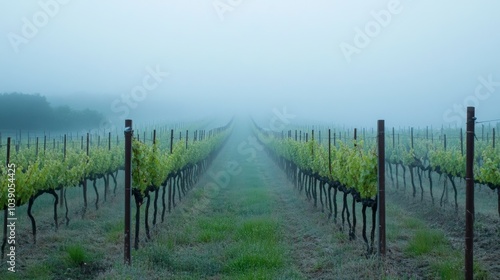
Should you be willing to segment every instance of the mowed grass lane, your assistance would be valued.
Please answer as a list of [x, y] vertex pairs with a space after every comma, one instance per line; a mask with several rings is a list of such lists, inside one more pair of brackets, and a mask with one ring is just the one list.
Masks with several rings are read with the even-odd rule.
[[267, 162], [237, 152], [237, 147], [244, 139], [236, 135], [231, 138], [226, 147], [222, 150], [200, 182], [168, 217], [166, 222], [157, 228], [152, 241], [143, 248], [133, 252], [133, 267], [125, 267], [119, 259], [113, 268], [100, 275], [101, 279], [137, 279], [141, 278], [158, 279], [304, 279], [293, 263], [284, 237], [282, 221], [275, 215], [276, 205], [273, 201], [268, 185], [263, 180]]

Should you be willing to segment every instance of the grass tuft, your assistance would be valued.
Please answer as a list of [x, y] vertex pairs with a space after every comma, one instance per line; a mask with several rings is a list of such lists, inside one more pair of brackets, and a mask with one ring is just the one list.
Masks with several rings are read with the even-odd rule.
[[113, 242], [115, 243], [122, 240], [123, 236], [124, 226], [124, 222], [125, 221], [121, 220], [117, 222], [108, 222], [104, 224], [103, 228], [106, 233], [105, 237], [108, 242]]
[[463, 277], [463, 269], [460, 263], [455, 262], [448, 260], [443, 260], [445, 261], [440, 261], [431, 265], [432, 269], [437, 272], [436, 273], [438, 278], [442, 279], [459, 279]]
[[250, 243], [246, 242], [244, 243], [240, 242], [233, 245], [233, 247], [228, 250], [228, 261], [225, 268], [226, 271], [243, 273], [249, 270], [264, 269], [276, 269], [282, 267], [284, 263], [284, 255], [281, 247], [276, 246], [276, 244], [272, 242], [264, 242]]
[[235, 220], [229, 216], [214, 216], [216, 217], [202, 218], [198, 221], [198, 227], [199, 227], [197, 239], [198, 242], [206, 243], [215, 242], [221, 241], [227, 238], [234, 231], [235, 225]]
[[269, 218], [257, 217], [246, 220], [238, 229], [236, 233], [236, 240], [253, 241], [266, 241], [275, 242], [279, 240], [278, 226], [277, 222]]
[[412, 239], [408, 242], [408, 246], [406, 249], [407, 253], [412, 256], [418, 256], [429, 253], [434, 250], [440, 251], [438, 249], [449, 244], [444, 234], [440, 231], [430, 229], [426, 230], [421, 229], [416, 231]]
[[76, 244], [74, 245], [68, 245], [65, 250], [67, 253], [68, 260], [71, 264], [79, 266], [89, 261], [89, 257], [84, 248], [80, 244]]
[[146, 255], [151, 267], [151, 268], [160, 267], [170, 267], [172, 263], [168, 247], [164, 245], [156, 245], [149, 247], [144, 254]]

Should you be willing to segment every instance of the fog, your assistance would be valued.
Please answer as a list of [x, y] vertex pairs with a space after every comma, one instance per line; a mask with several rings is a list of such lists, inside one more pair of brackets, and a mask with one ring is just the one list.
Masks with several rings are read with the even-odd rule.
[[131, 1], [63, 0], [15, 1], [0, 0], [0, 92], [41, 93], [54, 105], [67, 104], [76, 109], [89, 107], [98, 110], [115, 122], [128, 118], [144, 121], [186, 120], [209, 116], [239, 114], [272, 115], [274, 110], [286, 111], [298, 120], [373, 127], [379, 118], [394, 126], [461, 125], [466, 121], [462, 115], [464, 105], [476, 105], [478, 120], [500, 119], [500, 54], [499, 18], [500, 2], [492, 0], [475, 2], [390, 0], [378, 1], [234, 0], [168, 0]]

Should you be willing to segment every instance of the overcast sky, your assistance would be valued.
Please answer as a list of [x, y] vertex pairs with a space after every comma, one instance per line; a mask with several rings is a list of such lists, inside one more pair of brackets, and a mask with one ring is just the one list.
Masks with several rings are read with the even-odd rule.
[[377, 119], [386, 119], [388, 125], [432, 125], [463, 123], [459, 110], [463, 104], [476, 105], [479, 119], [500, 118], [500, 2], [495, 0], [481, 1], [402, 1], [266, 0], [159, 0], [137, 1], [113, 0], [64, 0], [16, 1], [0, 0], [0, 92], [40, 93], [56, 104], [68, 103], [75, 107], [92, 105], [111, 118], [181, 119], [185, 114], [212, 115], [221, 112], [251, 112], [272, 114], [273, 108], [285, 109], [299, 118], [351, 125], [375, 125]]

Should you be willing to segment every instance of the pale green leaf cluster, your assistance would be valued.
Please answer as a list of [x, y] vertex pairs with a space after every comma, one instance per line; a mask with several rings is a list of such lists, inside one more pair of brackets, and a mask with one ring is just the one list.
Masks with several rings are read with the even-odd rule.
[[[13, 154], [11, 158], [10, 162], [16, 165], [15, 180], [15, 192], [17, 203], [21, 205], [27, 202], [30, 197], [41, 191], [53, 189], [64, 186], [64, 187], [77, 186], [87, 173], [89, 165], [88, 157], [81, 151], [77, 150], [68, 150], [65, 159], [61, 152], [48, 150], [34, 158], [31, 149], [26, 149]], [[5, 204], [8, 185], [8, 180], [1, 180], [0, 206]], [[2, 163], [1, 176], [6, 177], [6, 169]]]
[[168, 147], [162, 148], [158, 141], [154, 144], [148, 145], [139, 141], [134, 139], [132, 143], [132, 177], [133, 187], [143, 193], [147, 191], [149, 187], [156, 188], [160, 187], [166, 180], [170, 176], [181, 171], [185, 168], [192, 165], [197, 164], [208, 157], [214, 150], [220, 146], [223, 141], [228, 135], [228, 130], [215, 136], [203, 140], [188, 143], [187, 149], [184, 141], [178, 141], [173, 145], [171, 155]]
[[500, 149], [498, 148], [495, 149], [491, 147], [487, 147], [482, 153], [483, 163], [480, 168], [475, 170], [476, 172], [476, 178], [479, 182], [493, 186], [500, 189]]
[[292, 139], [280, 139], [257, 132], [257, 137], [278, 155], [294, 163], [297, 167], [303, 171], [318, 175], [329, 180], [336, 181], [348, 188], [353, 188], [360, 194], [362, 198], [373, 198], [377, 192], [377, 157], [372, 149], [364, 150], [362, 141], [357, 142], [355, 146], [349, 147], [341, 142], [339, 147], [331, 146], [331, 160], [332, 164], [331, 173], [329, 166], [328, 149], [313, 140], [306, 142], [298, 142]]
[[465, 177], [465, 172], [466, 162], [465, 155], [462, 155], [460, 150], [454, 149], [449, 149], [445, 151], [444, 149], [434, 149], [429, 152], [430, 165], [434, 170], [439, 168], [441, 172], [455, 177]]

